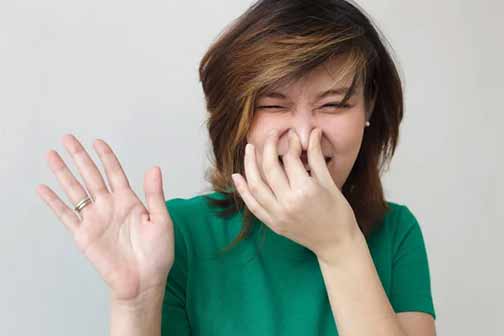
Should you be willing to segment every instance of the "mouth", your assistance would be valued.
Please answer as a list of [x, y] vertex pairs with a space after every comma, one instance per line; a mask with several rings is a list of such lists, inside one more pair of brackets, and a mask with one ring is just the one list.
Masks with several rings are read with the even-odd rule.
[[[310, 169], [306, 155], [302, 155], [300, 158], [305, 167], [306, 170], [309, 171], [310, 171]], [[325, 156], [324, 158], [326, 165], [332, 160], [332, 157]], [[283, 167], [283, 160], [281, 155], [278, 156], [281, 164]]]

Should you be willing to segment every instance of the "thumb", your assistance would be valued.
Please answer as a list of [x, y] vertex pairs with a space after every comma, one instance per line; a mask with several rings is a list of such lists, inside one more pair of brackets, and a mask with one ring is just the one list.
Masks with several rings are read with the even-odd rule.
[[163, 185], [161, 172], [160, 168], [157, 166], [152, 169], [148, 170], [145, 174], [144, 179], [144, 188], [146, 199], [147, 206], [150, 218], [150, 221], [161, 221], [165, 219], [168, 215], [163, 190]]

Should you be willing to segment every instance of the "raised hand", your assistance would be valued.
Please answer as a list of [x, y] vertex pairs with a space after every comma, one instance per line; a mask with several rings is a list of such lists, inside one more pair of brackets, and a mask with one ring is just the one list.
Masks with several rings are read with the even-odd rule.
[[[99, 170], [82, 145], [72, 134], [66, 134], [61, 140], [71, 156], [84, 182], [86, 190], [73, 175], [57, 152], [52, 150], [47, 153], [48, 164], [60, 183], [73, 206], [69, 208], [48, 186], [42, 184], [37, 186], [37, 193], [72, 234], [78, 247], [94, 266], [111, 290], [111, 298], [123, 302], [135, 302], [153, 291], [163, 291], [167, 277], [174, 260], [174, 244], [173, 223], [165, 204], [161, 172], [157, 166], [145, 173], [144, 186], [147, 208], [142, 203], [130, 187], [129, 182], [116, 156], [108, 144], [98, 138], [92, 145], [103, 164], [110, 189], [108, 189]], [[74, 212], [73, 207], [87, 197], [86, 188], [92, 201], [81, 209]]]

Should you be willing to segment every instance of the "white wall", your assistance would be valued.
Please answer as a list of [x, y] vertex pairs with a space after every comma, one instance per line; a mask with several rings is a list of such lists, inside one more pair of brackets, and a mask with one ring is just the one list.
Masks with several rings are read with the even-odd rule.
[[[98, 163], [98, 158], [91, 145], [94, 139], [103, 138], [115, 149], [137, 194], [143, 199], [143, 173], [154, 165], [160, 165], [164, 173], [165, 198], [192, 196], [207, 187], [203, 179], [203, 168], [207, 166], [207, 133], [204, 127], [204, 101], [197, 71], [199, 61], [209, 44], [226, 25], [250, 5], [252, 1], [112, 1], [7, 0], [0, 2], [0, 173], [2, 219], [0, 289], [0, 335], [103, 335], [108, 333], [108, 292], [104, 283], [84, 256], [80, 254], [69, 234], [34, 191], [37, 184], [46, 183], [67, 201], [57, 181], [48, 168], [45, 156], [49, 149], [56, 149], [79, 177], [60, 140], [65, 133], [73, 133], [80, 139]], [[375, 20], [392, 44], [405, 80], [406, 109], [399, 147], [384, 181], [387, 199], [408, 205], [420, 221], [428, 249], [439, 335], [503, 335], [497, 319], [503, 314], [503, 214], [497, 212], [497, 204], [503, 204], [503, 178], [497, 173], [502, 166], [502, 150], [497, 141], [497, 129], [504, 121], [502, 108], [503, 86], [502, 2], [497, 0], [475, 1], [371, 1], [359, 2]]]

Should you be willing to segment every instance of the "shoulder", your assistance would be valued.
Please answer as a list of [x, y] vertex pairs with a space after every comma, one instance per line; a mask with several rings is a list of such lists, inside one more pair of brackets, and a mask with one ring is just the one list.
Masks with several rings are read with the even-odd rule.
[[222, 199], [222, 194], [215, 192], [211, 192], [185, 198], [179, 197], [172, 198], [165, 201], [168, 211], [173, 223], [175, 239], [183, 242], [189, 254], [210, 254], [219, 246], [228, 239], [229, 230], [233, 225], [235, 221], [219, 217], [215, 208], [210, 205], [209, 199]]
[[414, 244], [423, 243], [422, 231], [418, 220], [411, 208], [403, 203], [387, 201], [388, 208], [383, 217], [378, 230], [370, 237], [369, 241], [374, 245], [381, 245], [385, 244], [390, 246], [393, 251], [397, 251], [406, 240], [410, 244]]
[[389, 228], [397, 234], [406, 231], [411, 230], [412, 227], [420, 225], [417, 220], [411, 209], [407, 205], [396, 202], [386, 201], [389, 208], [385, 214], [384, 219], [384, 224], [389, 226]]
[[200, 194], [189, 197], [176, 197], [168, 199], [165, 202], [167, 209], [176, 229], [184, 231], [191, 229], [191, 227], [196, 228], [200, 225], [192, 224], [194, 223], [212, 220], [211, 216], [209, 216], [210, 209], [207, 198], [210, 197], [214, 198], [217, 193], [213, 192], [213, 193]]
[[389, 205], [389, 210], [384, 217], [384, 231], [391, 245], [392, 251], [396, 259], [407, 253], [410, 251], [421, 251], [425, 250], [425, 243], [421, 225], [410, 206], [394, 202], [387, 202]]
[[165, 203], [171, 213], [173, 211], [175, 215], [181, 214], [181, 215], [189, 213], [187, 212], [202, 211], [206, 211], [206, 196], [214, 194], [215, 193], [211, 193], [207, 194], [196, 195], [191, 197], [186, 198], [178, 197], [171, 198], [166, 200]]
[[197, 221], [201, 219], [209, 219], [209, 213], [211, 209], [208, 202], [209, 198], [215, 199], [220, 197], [220, 194], [216, 192], [211, 192], [209, 193], [201, 194], [185, 198], [179, 197], [171, 198], [165, 201], [169, 213], [173, 220], [176, 221], [184, 222], [190, 219], [192, 221]]
[[420, 224], [414, 212], [410, 206], [403, 204], [391, 202], [387, 202], [389, 203], [392, 210], [390, 214], [389, 221], [391, 222], [396, 234], [398, 235], [402, 235], [406, 234], [412, 230], [420, 230]]

